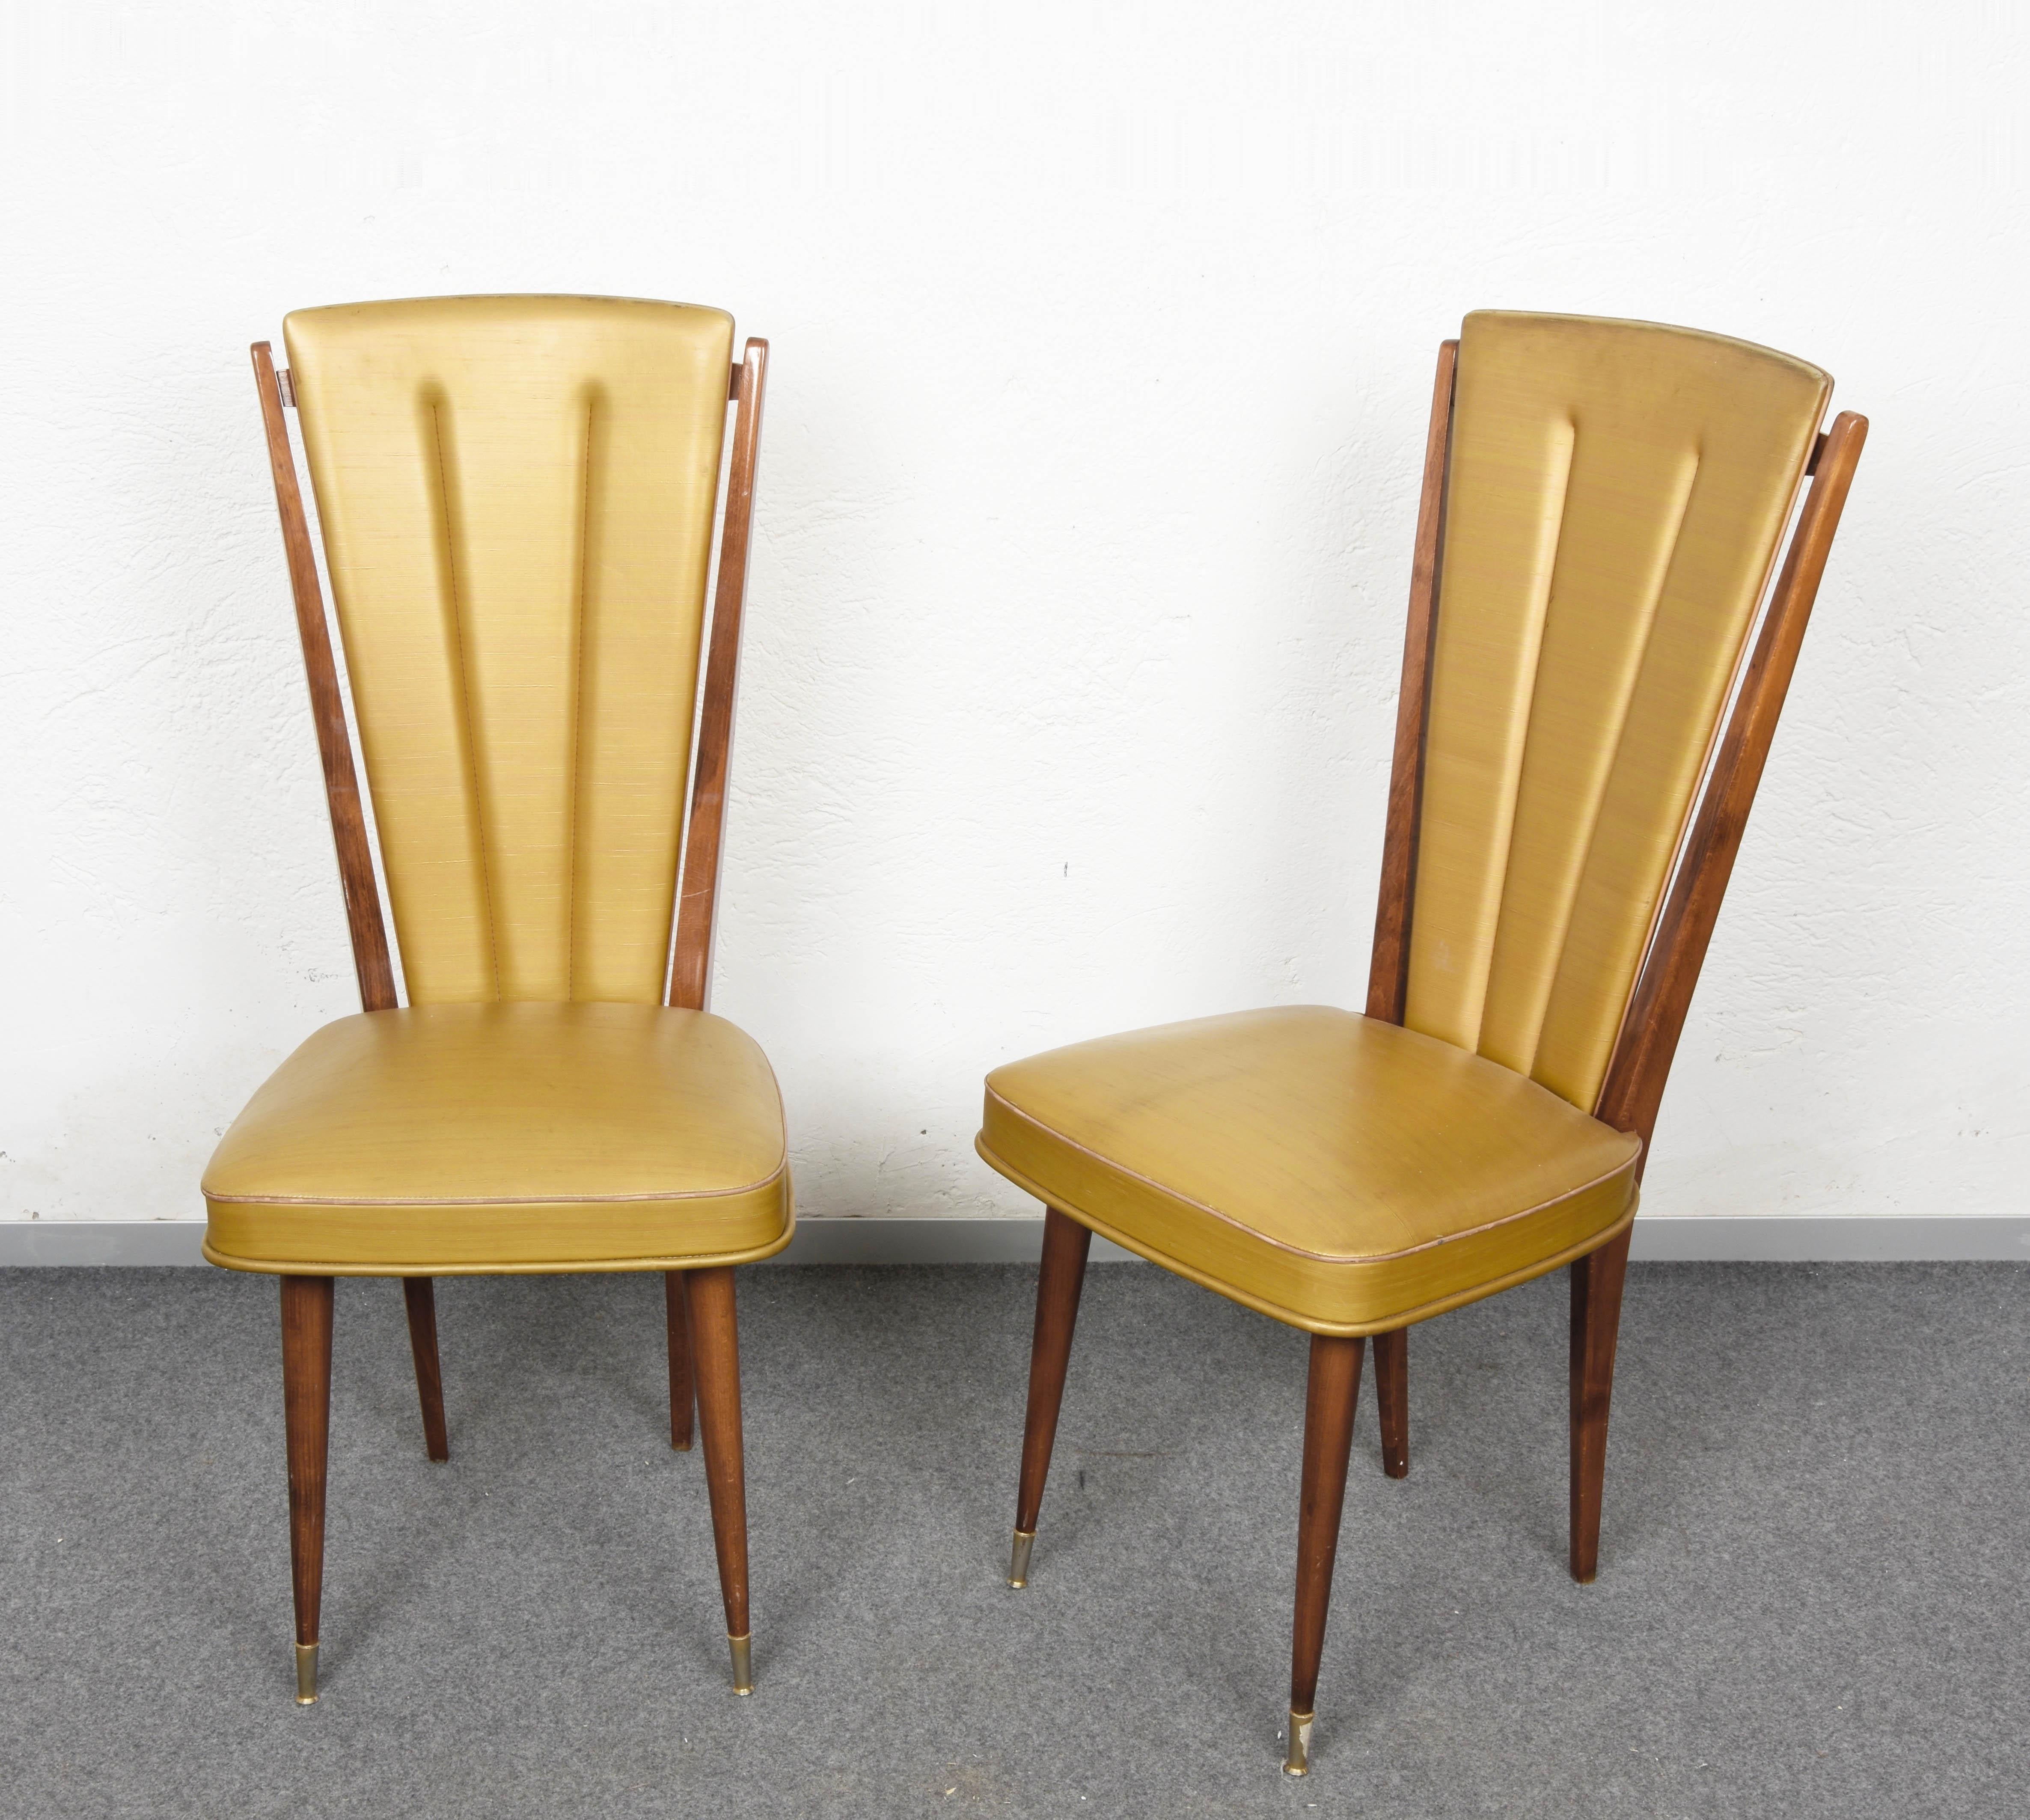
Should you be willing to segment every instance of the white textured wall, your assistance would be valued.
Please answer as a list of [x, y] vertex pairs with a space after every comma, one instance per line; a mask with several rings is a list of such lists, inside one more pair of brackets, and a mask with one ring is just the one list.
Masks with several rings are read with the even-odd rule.
[[244, 347], [296, 305], [447, 291], [568, 288], [712, 302], [775, 345], [716, 1004], [762, 1039], [782, 1076], [809, 1214], [969, 1214], [1024, 1208], [970, 1153], [980, 1074], [999, 1060], [1087, 1034], [1262, 1003], [1361, 998], [1419, 456], [1434, 346], [1473, 306], [1578, 311], [1683, 322], [1767, 342], [1827, 366], [1875, 431], [1666, 1105], [1645, 1204], [1657, 1212], [1957, 1214], [2023, 1210], [2030, 483], [2021, 13], [2014, 6], [1348, 5], [723, 6], [74, 2], [10, 12], [2, 45], [0, 535], [0, 1218], [189, 1217], [213, 1139], [264, 1074], [315, 1024], [357, 1007]]

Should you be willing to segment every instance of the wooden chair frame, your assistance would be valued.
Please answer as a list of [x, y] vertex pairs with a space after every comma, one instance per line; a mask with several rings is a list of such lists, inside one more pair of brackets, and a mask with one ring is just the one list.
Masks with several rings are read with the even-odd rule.
[[[1865, 418], [1842, 411], [1816, 441], [1805, 471], [1812, 480], [1701, 791], [1610, 1059], [1593, 1116], [1640, 1139], [1645, 1165], [1657, 1110], [1868, 428]], [[1426, 731], [1439, 598], [1458, 341], [1440, 345], [1422, 486], [1366, 1014], [1400, 1025], [1406, 1010]], [[1287, 1771], [1305, 1773], [1365, 1342], [1316, 1334], [1311, 1342], [1300, 1496]], [[1589, 1584], [1597, 1574], [1608, 1423], [1630, 1230], [1626, 1228], [1570, 1267], [1570, 1570], [1576, 1581]], [[1091, 1233], [1054, 1207], [1047, 1209], [1010, 1584], [1024, 1584], [1057, 1422]], [[1374, 1336], [1384, 1471], [1398, 1479], [1408, 1472], [1407, 1328]]]
[[[664, 1003], [703, 1010], [708, 996], [732, 727], [768, 349], [766, 340], [749, 337], [729, 376], [732, 443], [690, 783]], [[274, 367], [270, 343], [251, 347], [362, 1007], [369, 1013], [398, 1006], [392, 961], [323, 593], [284, 411], [296, 403], [289, 373]], [[737, 1693], [751, 1692], [746, 1533], [734, 1270], [723, 1267], [664, 1273], [671, 1447], [691, 1448], [694, 1405], [703, 1436], [709, 1498]], [[281, 1283], [285, 1405], [299, 1702], [314, 1700], [325, 1517], [333, 1288], [331, 1276], [282, 1276]], [[432, 1278], [412, 1275], [402, 1278], [428, 1458], [448, 1460]]]

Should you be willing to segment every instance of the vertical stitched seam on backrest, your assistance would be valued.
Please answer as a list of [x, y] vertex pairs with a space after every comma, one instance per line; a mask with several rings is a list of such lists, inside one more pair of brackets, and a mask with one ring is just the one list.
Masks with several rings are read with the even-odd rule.
[[[1615, 1027], [1610, 1036], [1592, 1104], [1582, 1108], [1598, 1117], [1628, 1013], [1656, 953], [1656, 937], [1681, 871], [1690, 840], [1712, 782], [1716, 761], [1738, 707], [1739, 694], [1774, 600], [1775, 581], [1811, 482], [1805, 467], [1816, 428], [1808, 428], [1786, 497], [1749, 601], [1733, 656], [1680, 813]], [[1810, 422], [1814, 427], [1822, 421], [1831, 392], [1829, 381], [1820, 386]]]
[[597, 398], [589, 390], [587, 396], [578, 530], [579, 555], [575, 616], [571, 754], [567, 840], [566, 1000], [575, 1001], [578, 915], [579, 806], [583, 781], [584, 684], [589, 601], [590, 497]]
[[1647, 604], [1641, 643], [1630, 666], [1614, 731], [1613, 750], [1591, 806], [1570, 894], [1564, 905], [1547, 989], [1530, 1041], [1526, 1073], [1534, 1074], [1545, 1024], [1562, 976], [1572, 922], [1597, 836], [1601, 813], [1618, 774], [1627, 732], [1628, 718], [1653, 638], [1702, 463], [1702, 447], [1696, 447], [1669, 543], [1656, 568], [1656, 584]]
[[1571, 478], [1576, 463], [1577, 423], [1569, 415], [1565, 421], [1571, 433], [1549, 563], [1537, 618], [1535, 653], [1529, 672], [1529, 698], [1522, 713], [1522, 746], [1513, 768], [1513, 781], [1508, 793], [1507, 832], [1503, 851], [1493, 929], [1489, 935], [1487, 967], [1482, 980], [1474, 1023], [1474, 1048], [1478, 1053], [1484, 1031], [1488, 999], [1493, 988], [1510, 869], [1512, 865], [1517, 815], [1527, 762], [1536, 690], [1541, 675], [1543, 646], [1556, 582], [1563, 527], [1568, 516]]
[[478, 842], [481, 888], [488, 955], [496, 1002], [501, 999], [498, 947], [493, 905], [485, 799], [480, 785], [478, 728], [473, 712], [465, 639], [464, 618], [456, 572], [455, 521], [444, 457], [444, 442], [441, 424], [441, 396], [431, 402], [431, 420], [443, 512], [447, 579], [451, 591], [453, 641], [459, 678], [459, 706], [463, 721], [466, 766], [474, 806], [474, 823]]

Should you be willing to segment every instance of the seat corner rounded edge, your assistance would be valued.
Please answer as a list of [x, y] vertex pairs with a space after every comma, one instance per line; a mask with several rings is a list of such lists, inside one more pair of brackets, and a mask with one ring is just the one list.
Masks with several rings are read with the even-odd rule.
[[990, 1106], [995, 1099], [1006, 1099], [1001, 1090], [1001, 1085], [1008, 1077], [1022, 1067], [1029, 1058], [1021, 1058], [1002, 1063], [986, 1072], [982, 1079], [982, 1090], [984, 1100]]
[[270, 1264], [237, 1256], [215, 1245], [208, 1208], [206, 1231], [200, 1242], [200, 1254], [206, 1263], [217, 1267], [244, 1274], [277, 1274]]
[[782, 1230], [777, 1237], [759, 1247], [747, 1261], [752, 1263], [764, 1262], [778, 1256], [787, 1249], [794, 1241], [797, 1233], [798, 1221], [794, 1204], [786, 1206]]
[[794, 1179], [786, 1153], [776, 1178], [779, 1185], [782, 1223], [780, 1234], [769, 1242], [764, 1256], [771, 1256], [786, 1248], [794, 1241], [798, 1223], [798, 1215]]
[[199, 1179], [199, 1190], [206, 1205], [208, 1218], [214, 1217], [218, 1204], [235, 1204], [263, 1198], [258, 1188], [251, 1187], [239, 1178], [233, 1167], [233, 1159], [227, 1154], [239, 1121], [236, 1120], [215, 1148]]
[[996, 1153], [990, 1143], [988, 1130], [983, 1122], [982, 1127], [976, 1134], [972, 1144], [976, 1153], [987, 1166], [1005, 1178], [1012, 1180], [1018, 1179], [1014, 1172]]
[[798, 1228], [798, 1215], [793, 1178], [786, 1156], [772, 1176], [745, 1193], [758, 1196], [772, 1189], [778, 1204], [779, 1223], [775, 1231], [745, 1244], [728, 1245], [713, 1256], [717, 1263], [735, 1266], [762, 1263], [776, 1256], [793, 1244]]
[[991, 1137], [998, 1123], [1004, 1118], [1026, 1117], [1017, 1100], [1004, 1089], [1007, 1084], [1004, 1077], [1022, 1064], [1016, 1063], [1005, 1064], [987, 1076], [983, 1085], [980, 1126], [975, 1141], [976, 1148], [991, 1166], [1001, 1168], [1000, 1163], [991, 1152]]

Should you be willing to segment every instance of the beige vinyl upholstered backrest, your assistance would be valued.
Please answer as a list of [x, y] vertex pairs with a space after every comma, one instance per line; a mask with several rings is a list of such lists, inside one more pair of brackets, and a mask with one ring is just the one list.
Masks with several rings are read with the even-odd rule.
[[1829, 376], [1800, 360], [1724, 337], [1660, 326], [1522, 313], [1483, 312], [1467, 318], [1459, 347], [1411, 936], [1406, 1024], [1515, 1069], [1589, 1111], [1595, 1104], [1731, 680], [1831, 389]]
[[287, 317], [285, 335], [409, 997], [413, 1003], [511, 1000], [660, 1001], [667, 970], [734, 329], [725, 313], [689, 306], [568, 296], [423, 299], [308, 310]]

